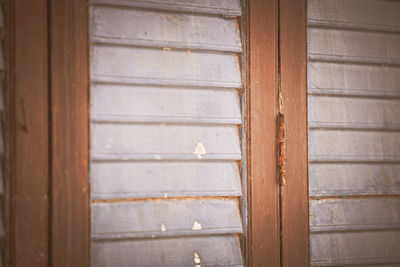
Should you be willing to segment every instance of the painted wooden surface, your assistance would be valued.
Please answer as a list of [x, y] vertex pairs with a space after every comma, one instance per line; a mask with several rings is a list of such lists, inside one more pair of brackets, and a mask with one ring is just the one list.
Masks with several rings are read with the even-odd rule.
[[374, 65], [365, 65], [350, 63], [314, 62], [312, 61], [308, 63], [308, 94], [354, 96], [377, 97], [400, 97], [400, 89], [398, 85], [400, 82], [400, 68], [396, 66]]
[[192, 161], [179, 162], [175, 161], [138, 161], [134, 162], [130, 161], [126, 162], [93, 162], [91, 169], [91, 186], [92, 198], [98, 199], [119, 198], [158, 198], [167, 196], [172, 197], [182, 197], [195, 196], [199, 197], [214, 196], [242, 196], [240, 180], [239, 164], [227, 161], [204, 161], [200, 162]]
[[247, 117], [246, 138], [246, 159], [249, 202], [249, 215], [247, 243], [247, 266], [267, 266], [276, 267], [281, 266], [280, 257], [279, 195], [276, 179], [277, 175], [276, 158], [276, 125], [275, 120], [276, 116], [278, 67], [278, 1], [250, 0], [247, 12], [247, 16], [249, 36], [247, 41], [248, 53], [248, 92], [246, 100], [246, 113]]
[[369, 264], [375, 264], [375, 266], [387, 266], [384, 264], [391, 264], [396, 263], [398, 267], [399, 260], [400, 242], [400, 231], [370, 231], [364, 232], [360, 232], [338, 233], [327, 233], [315, 234], [311, 236], [311, 255], [312, 265], [317, 266], [351, 266]]
[[51, 177], [51, 197], [52, 201], [51, 210], [51, 248], [50, 265], [56, 267], [79, 266], [88, 266], [90, 259], [89, 255], [90, 251], [89, 188], [88, 176], [89, 170], [89, 129], [88, 125], [89, 117], [88, 112], [89, 94], [88, 90], [89, 84], [88, 24], [88, 5], [87, 0], [52, 0], [48, 4], [51, 8], [50, 24], [51, 48], [50, 88], [51, 134], [51, 166], [49, 170]]
[[239, 241], [244, 231], [241, 214], [242, 181], [241, 174], [242, 146], [241, 141], [242, 111], [239, 90], [242, 86], [240, 59], [242, 47], [239, 23], [241, 12], [240, 2], [235, 0], [215, 1], [206, 0], [198, 1], [163, 0], [147, 1], [96, 0], [91, 2], [90, 93], [90, 132], [90, 154], [92, 266], [243, 266], [242, 249]]
[[140, 238], [149, 238], [169, 236], [178, 236], [228, 234], [235, 233], [239, 234], [243, 232], [237, 199], [167, 199], [135, 201], [134, 202], [98, 203], [92, 204], [92, 238], [97, 239]]
[[[110, 267], [117, 266], [125, 267], [132, 266], [150, 267], [157, 266], [217, 266], [243, 267], [239, 238], [235, 236], [210, 236], [207, 237], [164, 238], [131, 240], [122, 240], [118, 242], [112, 241], [92, 243], [92, 266]], [[230, 254], [230, 258], [225, 256]]]
[[[1, 267], [8, 263], [9, 246], [6, 241], [9, 234], [9, 220], [10, 216], [8, 215], [9, 199], [10, 198], [9, 191], [10, 177], [8, 172], [10, 163], [9, 156], [10, 155], [9, 146], [4, 146], [9, 143], [8, 131], [10, 130], [8, 124], [8, 119], [5, 106], [5, 99], [9, 90], [4, 90], [9, 88], [8, 73], [9, 65], [4, 61], [4, 57], [3, 53], [9, 52], [8, 43], [3, 34], [0, 39], [0, 73], [2, 73], [2, 77], [0, 79], [0, 149], [0, 213], [0, 251], [0, 265]], [[0, 1], [0, 31], [4, 33], [9, 25], [5, 26], [4, 15], [10, 16], [8, 11], [5, 15], [2, 5], [4, 5], [4, 1]], [[6, 104], [8, 109], [8, 100]]]
[[279, 4], [280, 16], [280, 94], [281, 107], [279, 111], [284, 115], [284, 153], [286, 157], [282, 176], [284, 176], [280, 186], [281, 240], [281, 267], [308, 267], [310, 263], [309, 252], [308, 192], [307, 159], [307, 42], [306, 33], [307, 29], [306, 0], [297, 1], [281, 0]]
[[329, 60], [336, 61], [344, 61], [368, 63], [396, 64], [400, 64], [400, 35], [398, 34], [375, 32], [370, 32], [350, 30], [325, 29], [317, 28], [308, 28], [308, 52], [311, 59]]
[[241, 5], [239, 0], [171, 0], [151, 0], [153, 1], [145, 0], [89, 0], [93, 4], [109, 5], [113, 6], [143, 8], [155, 9], [169, 11], [178, 11], [198, 13], [212, 14], [234, 16], [239, 16], [242, 14], [241, 9]]
[[13, 138], [11, 145], [13, 163], [11, 169], [11, 185], [10, 209], [15, 211], [10, 219], [13, 224], [10, 241], [10, 266], [31, 266], [35, 267], [48, 266], [49, 246], [49, 200], [48, 192], [49, 182], [49, 126], [48, 103], [48, 50], [47, 1], [42, 0], [34, 2], [28, 0], [8, 1], [6, 6], [14, 12], [9, 14], [14, 20], [14, 28], [7, 33], [13, 33], [14, 42], [8, 47], [13, 47], [12, 60], [9, 65], [14, 67], [10, 83], [13, 87], [9, 88], [10, 98], [10, 113], [11, 127], [10, 131]]
[[241, 160], [240, 140], [238, 138], [238, 131], [236, 127], [232, 126], [177, 125], [137, 124], [94, 124], [92, 127], [92, 158], [96, 160], [108, 160], [151, 159], [155, 160], [170, 159], [214, 159]]
[[363, 29], [369, 30], [370, 29], [378, 30], [399, 32], [400, 22], [400, 18], [398, 15], [400, 12], [400, 5], [394, 1], [358, 0], [308, 0], [308, 21], [309, 25], [327, 26], [334, 25], [338, 27], [345, 27]]
[[400, 5], [399, 1], [355, 0], [318, 0], [308, 0], [308, 55], [310, 60], [308, 66], [309, 174], [311, 248], [311, 266], [318, 266], [398, 266], [400, 262], [400, 206], [399, 202], [400, 184], [400, 136], [399, 129], [400, 99], [400, 68], [398, 67], [400, 55], [400, 22], [399, 17]]
[[310, 200], [310, 226], [312, 232], [335, 231], [343, 231], [379, 229], [396, 229], [400, 228], [400, 198], [392, 198], [376, 198], [344, 199], [332, 199]]
[[[238, 21], [235, 19], [228, 20], [221, 17], [216, 17], [181, 14], [174, 14], [162, 13], [154, 11], [138, 10], [123, 8], [93, 7], [91, 13], [92, 28], [91, 37], [91, 42], [110, 43], [122, 45], [134, 45], [192, 49], [202, 49], [217, 50], [237, 52], [241, 52], [241, 45]], [[114, 20], [118, 17], [118, 21]]]
[[339, 163], [322, 163], [318, 164], [310, 164], [309, 168], [310, 196], [340, 196], [363, 195], [398, 195], [400, 192], [400, 167], [398, 164], [384, 163], [375, 164], [363, 163], [349, 163], [345, 164]]
[[190, 88], [141, 86], [93, 85], [91, 91], [92, 94], [91, 115], [92, 120], [107, 122], [117, 121], [124, 122], [163, 122], [200, 123], [227, 124], [242, 124], [239, 95], [235, 89], [220, 90], [201, 88]]
[[148, 48], [136, 47], [93, 45], [91, 48], [91, 77], [93, 82], [131, 84], [148, 84], [184, 86], [203, 86], [216, 87], [241, 88], [241, 82], [238, 56], [230, 53], [219, 53], [204, 51], [176, 50], [159, 48]]

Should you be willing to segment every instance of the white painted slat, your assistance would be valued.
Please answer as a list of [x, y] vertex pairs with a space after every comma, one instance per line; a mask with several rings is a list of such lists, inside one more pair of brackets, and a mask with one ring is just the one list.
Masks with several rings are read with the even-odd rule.
[[147, 8], [163, 10], [179, 11], [188, 12], [200, 13], [213, 14], [233, 16], [240, 16], [242, 12], [241, 11], [241, 5], [240, 0], [89, 0], [93, 4], [98, 4], [118, 6], [125, 7], [132, 7]]
[[243, 232], [238, 202], [238, 199], [217, 198], [219, 199], [170, 199], [148, 200], [129, 202], [101, 203], [96, 203], [92, 204], [92, 238], [97, 239], [135, 238], [191, 235], [212, 234], [230, 234]]
[[91, 166], [91, 195], [92, 199], [124, 198], [141, 198], [207, 196], [242, 196], [241, 189], [240, 176], [237, 164], [232, 162], [188, 162], [94, 162]]
[[308, 55], [310, 59], [317, 60], [327, 60], [372, 63], [381, 63], [400, 64], [400, 34], [380, 33], [345, 30], [327, 29], [313, 28], [308, 28]]
[[374, 129], [400, 129], [400, 100], [396, 99], [387, 99], [381, 100], [377, 99], [355, 98], [332, 97], [316, 96], [309, 96], [308, 99], [309, 106], [308, 113], [309, 127], [357, 128]]
[[309, 159], [311, 162], [320, 161], [371, 161], [377, 162], [388, 161], [400, 161], [400, 132], [363, 131], [349, 131], [327, 130], [309, 130]]
[[241, 152], [238, 129], [234, 126], [181, 125], [123, 124], [92, 124], [92, 159], [107, 160], [152, 159], [156, 160], [167, 159], [218, 159], [241, 160]]
[[176, 238], [128, 241], [128, 240], [115, 242], [96, 242], [92, 243], [92, 266], [109, 267], [129, 267], [133, 266], [148, 267], [160, 266], [167, 267], [190, 266], [204, 266], [243, 267], [239, 239], [234, 236], [214, 236], [212, 237], [194, 237]]
[[308, 21], [309, 25], [333, 26], [340, 27], [349, 27], [363, 29], [368, 29], [388, 31], [395, 31], [400, 32], [400, 3], [395, 1], [363, 0], [308, 0]]
[[400, 263], [400, 258], [399, 254], [400, 248], [400, 231], [383, 231], [381, 232], [358, 232], [336, 233], [324, 233], [311, 235], [310, 245], [311, 247], [311, 266], [328, 266], [347, 265], [351, 266], [357, 264], [375, 264], [396, 263]]
[[400, 198], [393, 197], [395, 198], [383, 198], [337, 199], [330, 199], [310, 200], [310, 229], [312, 232], [331, 231], [371, 230], [372, 229], [378, 230], [396, 229], [400, 229]]
[[309, 192], [310, 196], [346, 196], [369, 195], [391, 195], [400, 194], [400, 165], [390, 164], [309, 164]]
[[241, 84], [240, 70], [237, 55], [230, 53], [222, 53], [157, 49], [105, 46], [91, 46], [91, 77], [93, 82], [132, 83], [174, 85], [211, 86], [217, 87], [240, 88]]
[[315, 94], [326, 94], [349, 95], [380, 96], [384, 96], [391, 97], [393, 96], [400, 97], [400, 68], [396, 67], [350, 64], [329, 63], [321, 62], [308, 62], [308, 92]]
[[142, 86], [93, 85], [91, 88], [91, 118], [95, 121], [148, 122], [179, 122], [241, 124], [241, 116], [239, 96], [237, 90], [232, 89], [216, 90], [212, 89], [166, 88]]
[[131, 45], [192, 49], [202, 49], [224, 51], [241, 52], [241, 45], [238, 21], [234, 19], [226, 19], [219, 17], [215, 17], [174, 13], [163, 13], [151, 11], [138, 10], [99, 6], [91, 8], [91, 18], [92, 22], [91, 31], [91, 42], [110, 43], [125, 45]]

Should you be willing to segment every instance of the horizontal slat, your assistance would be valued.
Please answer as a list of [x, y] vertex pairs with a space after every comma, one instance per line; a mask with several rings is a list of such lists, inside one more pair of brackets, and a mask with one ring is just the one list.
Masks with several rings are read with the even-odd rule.
[[400, 97], [400, 68], [396, 67], [374, 66], [351, 64], [323, 63], [322, 62], [308, 62], [308, 92], [314, 94], [329, 94], [346, 95], [369, 96]]
[[360, 29], [367, 29], [400, 32], [400, 3], [393, 1], [361, 0], [308, 0], [308, 21], [309, 25], [317, 25], [343, 27], [348, 27]]
[[135, 238], [191, 235], [214, 234], [225, 234], [242, 233], [242, 226], [239, 208], [239, 203], [237, 199], [213, 199], [167, 199], [135, 201], [131, 202], [99, 203], [92, 204], [92, 239], [98, 239]]
[[392, 161], [396, 162], [400, 161], [400, 132], [359, 131], [318, 130], [309, 130], [309, 159], [311, 162], [320, 161], [344, 161], [373, 162]]
[[329, 266], [342, 265], [369, 264], [392, 263], [400, 263], [400, 258], [398, 254], [400, 250], [400, 231], [384, 231], [382, 232], [356, 232], [334, 233], [328, 233], [312, 234], [310, 242], [311, 250], [311, 266]]
[[167, 197], [208, 196], [241, 196], [241, 190], [240, 177], [237, 164], [232, 162], [94, 162], [91, 166], [91, 195], [92, 199], [122, 198], [146, 198]]
[[396, 229], [400, 230], [400, 198], [393, 197], [395, 198], [372, 198], [350, 199], [330, 199], [310, 200], [310, 229], [312, 232], [319, 231], [348, 231], [357, 230], [380, 229], [378, 230]]
[[309, 164], [309, 192], [310, 196], [346, 196], [369, 195], [391, 195], [400, 194], [400, 165], [390, 164]]
[[387, 129], [400, 129], [400, 100], [383, 100], [359, 98], [327, 97], [319, 96], [310, 96], [308, 99], [309, 106], [308, 113], [309, 127], [325, 127], [340, 128]]
[[323, 60], [342, 61], [387, 64], [400, 64], [400, 34], [361, 32], [346, 30], [312, 28], [308, 28], [308, 55], [311, 60]]
[[230, 53], [221, 53], [173, 50], [124, 47], [102, 46], [92, 46], [91, 51], [91, 77], [93, 82], [128, 83], [175, 85], [208, 86], [218, 87], [241, 88], [241, 83], [240, 70], [237, 55]]
[[93, 4], [101, 4], [118, 6], [131, 7], [148, 8], [164, 10], [181, 11], [187, 12], [202, 13], [224, 15], [237, 16], [241, 16], [241, 7], [240, 0], [172, 0], [89, 0]]
[[93, 7], [91, 10], [91, 41], [93, 42], [159, 47], [167, 47], [191, 49], [202, 49], [222, 51], [241, 52], [241, 46], [238, 22], [237, 20], [227, 19], [216, 17], [155, 12], [149, 11], [103, 7]]
[[178, 125], [119, 124], [92, 124], [92, 137], [91, 142], [92, 158], [101, 160], [130, 159], [153, 159], [157, 160], [166, 159], [228, 159], [241, 160], [241, 152], [238, 129], [234, 126]]
[[241, 115], [239, 97], [237, 90], [222, 90], [177, 88], [166, 88], [137, 86], [95, 85], [91, 86], [91, 117], [93, 121], [146, 122], [174, 122], [209, 123], [241, 124]]
[[148, 267], [161, 266], [166, 267], [189, 266], [207, 266], [242, 267], [242, 259], [240, 249], [239, 238], [232, 236], [215, 236], [213, 237], [174, 238], [162, 239], [109, 242], [96, 242], [92, 243], [92, 266], [111, 267], [128, 267], [133, 266]]

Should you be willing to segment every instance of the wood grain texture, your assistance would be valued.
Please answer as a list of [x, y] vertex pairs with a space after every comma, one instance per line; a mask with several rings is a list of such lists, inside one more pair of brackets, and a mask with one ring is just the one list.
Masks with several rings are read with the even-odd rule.
[[14, 76], [10, 77], [14, 86], [8, 89], [10, 94], [10, 101], [12, 128], [10, 130], [13, 140], [11, 144], [12, 155], [11, 202], [11, 225], [10, 242], [10, 266], [48, 266], [48, 178], [49, 157], [48, 150], [48, 118], [48, 54], [47, 1], [42, 0], [38, 1], [20, 0], [7, 2], [8, 7], [14, 9], [14, 20], [15, 24], [14, 53], [12, 53], [10, 65], [13, 70]]
[[172, 0], [167, 0], [169, 1], [161, 0], [102, 0], [90, 0], [90, 4], [98, 4], [115, 6], [137, 8], [145, 8], [162, 10], [167, 11], [174, 11], [189, 12], [211, 14], [219, 15], [236, 16], [240, 16], [242, 12], [241, 11], [241, 7], [240, 0]]
[[224, 236], [207, 236], [178, 238], [160, 238], [132, 240], [122, 240], [119, 242], [112, 241], [106, 242], [94, 242], [92, 245], [92, 266], [109, 267], [119, 266], [120, 267], [129, 267], [133, 266], [148, 267], [161, 266], [168, 267], [187, 266], [238, 267], [243, 267], [243, 262], [240, 250], [240, 246], [239, 237], [226, 235]]
[[130, 202], [129, 201], [108, 203], [96, 203], [92, 204], [92, 239], [117, 239], [148, 238], [178, 236], [242, 234], [243, 230], [240, 214], [238, 199], [234, 198], [172, 199], [164, 198], [153, 200], [141, 200]]
[[280, 266], [280, 257], [278, 207], [278, 188], [276, 178], [276, 132], [275, 117], [277, 98], [277, 80], [278, 26], [277, 1], [249, 0], [248, 5], [248, 60], [249, 83], [247, 101], [247, 162], [249, 206], [248, 216], [249, 224], [247, 245], [248, 257], [248, 266]]
[[396, 1], [358, 0], [308, 0], [308, 21], [309, 25], [327, 26], [336, 27], [363, 29], [370, 29], [382, 31], [387, 31], [400, 32], [400, 18], [398, 15], [400, 12], [400, 3]]
[[91, 10], [91, 19], [92, 23], [91, 40], [93, 42], [105, 43], [121, 45], [134, 45], [192, 49], [202, 49], [222, 51], [241, 52], [241, 42], [239, 32], [239, 22], [235, 19], [228, 19], [218, 16], [203, 16], [178, 13], [164, 13], [140, 9], [136, 10], [127, 8], [101, 7], [93, 6]]
[[307, 67], [306, 10], [306, 0], [296, 1], [280, 0], [280, 51], [281, 89], [283, 105], [283, 113], [285, 117], [286, 157], [286, 183], [281, 188], [281, 212], [282, 266], [309, 266], [309, 244], [308, 205], [307, 142], [307, 76], [306, 71]]
[[86, 0], [50, 0], [51, 12], [51, 121], [52, 130], [51, 151], [52, 161], [51, 170], [52, 180], [51, 189], [52, 193], [51, 222], [52, 245], [51, 254], [51, 266], [57, 267], [64, 266], [89, 266], [89, 202], [88, 179], [88, 80], [88, 4]]

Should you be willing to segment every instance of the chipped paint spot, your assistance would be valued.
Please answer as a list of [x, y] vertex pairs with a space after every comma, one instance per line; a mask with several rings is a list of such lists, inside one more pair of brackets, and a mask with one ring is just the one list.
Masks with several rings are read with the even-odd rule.
[[201, 224], [199, 222], [195, 221], [193, 225], [192, 230], [201, 230], [202, 228]]
[[166, 227], [164, 221], [161, 226], [161, 230], [162, 232], [166, 232]]
[[194, 154], [198, 156], [199, 160], [200, 159], [203, 157], [201, 156], [207, 153], [205, 148], [203, 144], [200, 142], [196, 144]]
[[166, 193], [164, 193], [164, 198], [167, 198], [168, 196], [168, 194]]
[[164, 47], [163, 50], [166, 51], [171, 51], [171, 48], [167, 47]]
[[194, 261], [196, 264], [200, 264], [201, 261], [200, 258], [199, 254], [196, 252], [194, 252]]

